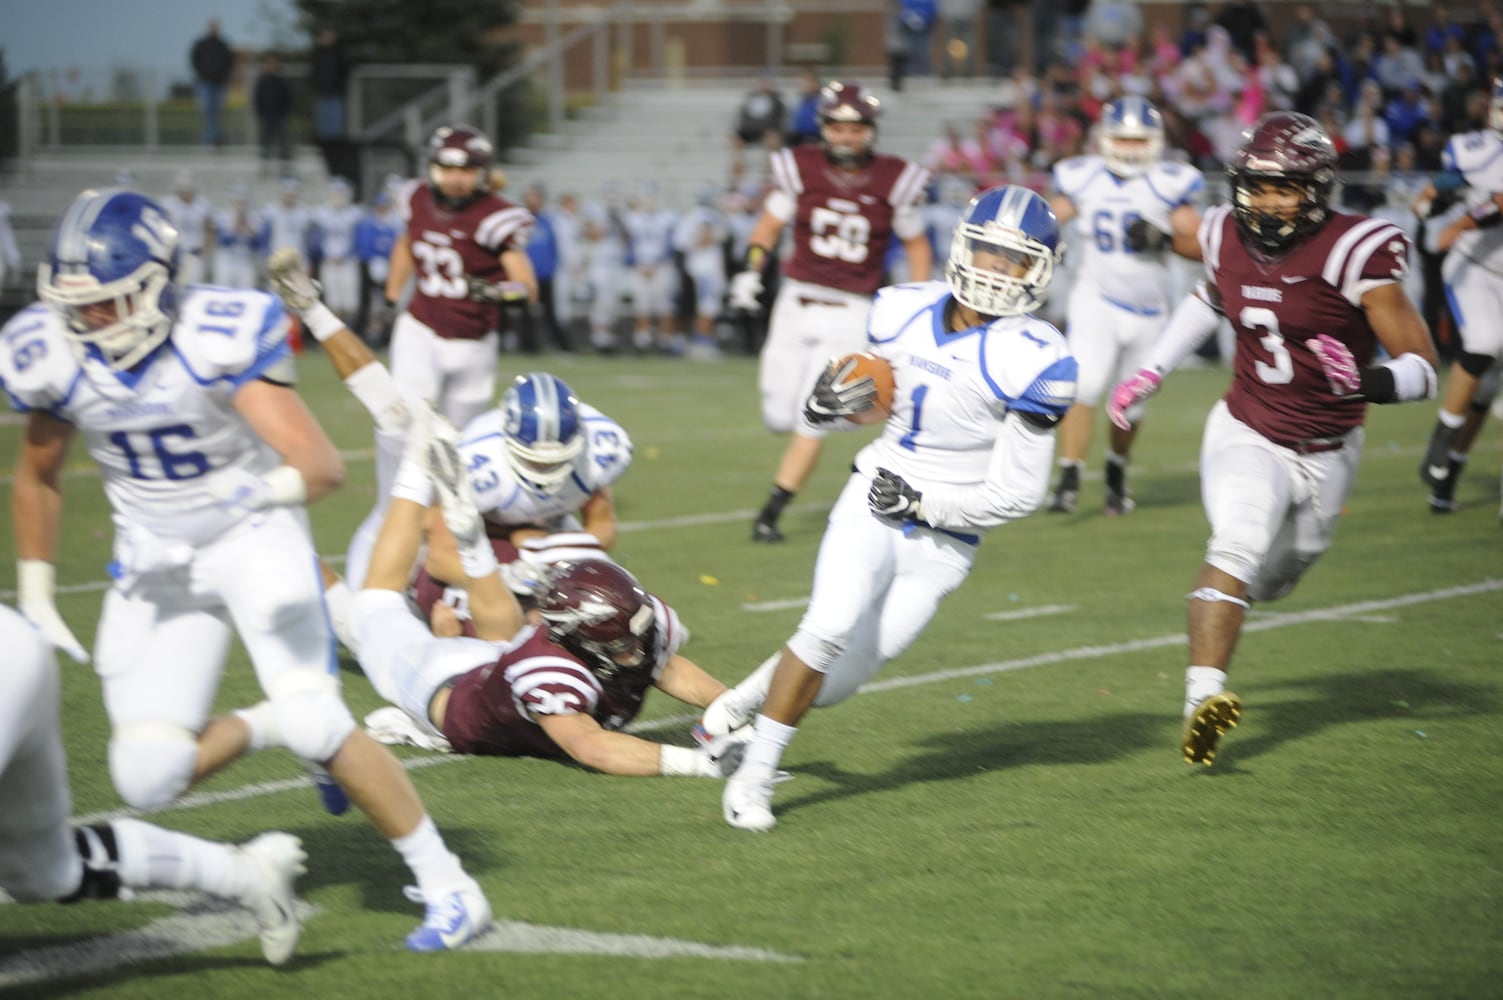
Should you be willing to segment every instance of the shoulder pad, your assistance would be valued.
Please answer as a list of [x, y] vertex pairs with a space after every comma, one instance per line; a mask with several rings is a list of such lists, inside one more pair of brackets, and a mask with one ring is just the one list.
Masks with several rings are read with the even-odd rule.
[[981, 355], [981, 374], [996, 397], [1008, 404], [1008, 409], [1062, 415], [1075, 400], [1078, 377], [1077, 365], [1062, 334], [1047, 322], [1030, 316], [996, 321], [986, 330], [984, 346]]
[[17, 313], [0, 331], [0, 383], [17, 411], [50, 410], [65, 401], [82, 372], [60, 320], [47, 306], [35, 304]]
[[1055, 185], [1059, 192], [1069, 197], [1076, 195], [1102, 164], [1099, 157], [1087, 155], [1080, 155], [1063, 160], [1056, 164], [1053, 171]]
[[949, 293], [949, 285], [940, 279], [885, 287], [879, 290], [868, 319], [867, 342], [874, 345], [890, 341], [900, 333], [915, 316], [939, 302]]
[[588, 463], [588, 484], [592, 490], [611, 485], [625, 473], [632, 461], [633, 445], [629, 436], [621, 425], [592, 406], [582, 403], [579, 407], [581, 430], [586, 436], [586, 451], [583, 459]]
[[173, 331], [172, 342], [180, 357], [197, 378], [205, 382], [223, 379], [239, 384], [255, 379], [290, 353], [287, 337], [289, 323], [281, 302], [272, 295], [255, 291], [193, 286], [185, 298]]
[[1147, 175], [1150, 186], [1159, 197], [1173, 205], [1185, 204], [1194, 195], [1206, 187], [1202, 173], [1194, 167], [1172, 161], [1161, 161], [1151, 167]]

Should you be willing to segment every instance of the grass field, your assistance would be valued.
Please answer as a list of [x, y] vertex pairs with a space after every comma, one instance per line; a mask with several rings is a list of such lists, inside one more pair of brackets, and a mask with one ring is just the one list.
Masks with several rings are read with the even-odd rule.
[[[537, 998], [781, 997], [1482, 997], [1503, 995], [1503, 690], [1503, 533], [1498, 522], [1496, 423], [1486, 430], [1455, 516], [1431, 517], [1415, 471], [1435, 406], [1373, 408], [1362, 472], [1334, 548], [1288, 600], [1256, 610], [1232, 671], [1246, 713], [1212, 770], [1182, 764], [1177, 750], [1183, 667], [1184, 596], [1200, 563], [1206, 532], [1195, 469], [1202, 416], [1227, 382], [1224, 370], [1177, 373], [1156, 401], [1132, 471], [1140, 510], [1124, 520], [1100, 516], [1100, 475], [1088, 478], [1080, 515], [1040, 515], [992, 534], [971, 577], [912, 650], [845, 705], [812, 714], [784, 760], [797, 777], [778, 791], [779, 829], [765, 836], [732, 830], [721, 821], [717, 782], [610, 778], [550, 763], [405, 753], [428, 806], [506, 922], [478, 948], [435, 957], [405, 954], [400, 940], [421, 916], [401, 895], [406, 868], [361, 818], [326, 816], [291, 756], [272, 751], [238, 763], [157, 820], [186, 832], [238, 841], [273, 826], [301, 835], [312, 857], [299, 891], [310, 906], [299, 955], [284, 971], [265, 968], [244, 918], [174, 899], [63, 907], [0, 906], [0, 994], [29, 997], [502, 996]], [[747, 533], [782, 444], [759, 427], [750, 360], [695, 366], [669, 360], [542, 359], [632, 433], [636, 463], [619, 487], [620, 559], [677, 609], [695, 634], [685, 652], [717, 676], [736, 681], [783, 641], [797, 623], [827, 507], [867, 431], [836, 437], [817, 476], [785, 519], [786, 545], [753, 546]], [[312, 511], [320, 550], [336, 556], [372, 499], [368, 422], [317, 355], [302, 359], [305, 394], [349, 457], [350, 484]], [[79, 448], [67, 482], [60, 607], [79, 635], [93, 635], [110, 528], [98, 481]], [[104, 769], [107, 728], [91, 670], [65, 662], [64, 709], [77, 815], [99, 818], [121, 808]], [[644, 725], [657, 737], [687, 744], [688, 714], [660, 694], [649, 700]], [[249, 665], [238, 650], [224, 677], [222, 709], [257, 699]], [[369, 683], [347, 662], [346, 697], [359, 714], [378, 706]], [[0, 531], [0, 588], [13, 600], [12, 539]], [[12, 464], [20, 425], [0, 425], [0, 464]]]

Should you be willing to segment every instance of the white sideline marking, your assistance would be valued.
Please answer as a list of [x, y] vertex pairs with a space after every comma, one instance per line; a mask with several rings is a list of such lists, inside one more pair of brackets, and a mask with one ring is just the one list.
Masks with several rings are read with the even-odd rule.
[[1001, 621], [1021, 620], [1036, 617], [1065, 613], [1076, 610], [1076, 605], [1045, 605], [1041, 606], [991, 613], [983, 616], [985, 620]]
[[801, 597], [781, 600], [758, 602], [744, 602], [741, 606], [741, 610], [748, 612], [765, 612], [792, 609], [806, 606], [811, 595], [805, 595]]
[[[132, 931], [89, 938], [60, 945], [30, 949], [0, 959], [0, 988], [66, 977], [78, 977], [105, 972], [115, 968], [212, 948], [226, 947], [259, 937], [253, 913], [232, 903], [192, 891], [155, 891], [136, 894], [137, 901], [170, 904], [179, 911]], [[297, 911], [304, 922], [319, 909], [300, 900]]]
[[599, 933], [560, 927], [543, 926], [511, 921], [499, 921], [493, 929], [467, 946], [466, 950], [527, 953], [552, 953], [609, 955], [653, 959], [686, 957], [768, 962], [800, 962], [801, 957], [753, 947], [712, 945], [693, 941], [636, 934]]

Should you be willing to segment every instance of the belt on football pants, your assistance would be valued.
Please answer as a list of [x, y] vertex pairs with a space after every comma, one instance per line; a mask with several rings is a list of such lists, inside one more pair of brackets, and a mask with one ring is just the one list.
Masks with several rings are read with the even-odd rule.
[[[899, 525], [905, 536], [911, 535], [915, 529], [920, 527], [938, 532], [954, 538], [966, 544], [978, 545], [982, 537], [978, 534], [971, 534], [940, 528], [913, 520], [906, 520]], [[851, 473], [860, 474], [860, 471], [854, 463], [850, 467]]]
[[1344, 438], [1314, 438], [1291, 442], [1275, 441], [1274, 443], [1291, 450], [1302, 455], [1316, 454], [1340, 450], [1345, 446], [1346, 442]]

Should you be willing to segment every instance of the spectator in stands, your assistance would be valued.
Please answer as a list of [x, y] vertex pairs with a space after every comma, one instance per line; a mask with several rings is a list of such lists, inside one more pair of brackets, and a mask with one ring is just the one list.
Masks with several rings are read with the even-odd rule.
[[1302, 81], [1307, 80], [1316, 70], [1319, 55], [1335, 44], [1334, 36], [1328, 24], [1320, 18], [1310, 3], [1300, 3], [1295, 9], [1293, 22], [1285, 36], [1284, 55], [1286, 61], [1293, 66]]
[[267, 174], [274, 172], [272, 161], [274, 157], [281, 162], [280, 173], [284, 176], [290, 176], [292, 155], [288, 123], [293, 107], [293, 96], [290, 84], [281, 74], [279, 57], [273, 52], [262, 56], [260, 72], [255, 83], [252, 102], [258, 125], [258, 139], [263, 170]]
[[318, 28], [311, 53], [309, 73], [314, 102], [314, 137], [324, 159], [327, 172], [332, 176], [341, 176], [353, 183], [358, 179], [358, 165], [352, 162], [346, 137], [346, 96], [350, 67], [338, 34], [332, 27], [326, 25]]
[[735, 177], [739, 178], [744, 170], [744, 152], [747, 147], [761, 147], [769, 152], [781, 146], [785, 112], [784, 102], [771, 75], [762, 75], [753, 90], [748, 92], [738, 110], [737, 121], [732, 137], [734, 160], [732, 170]]
[[1212, 23], [1209, 9], [1204, 3], [1194, 2], [1186, 6], [1184, 18], [1184, 26], [1178, 42], [1182, 57], [1187, 58], [1208, 43], [1208, 32]]
[[1401, 47], [1418, 51], [1419, 45], [1419, 35], [1410, 23], [1404, 11], [1399, 6], [1390, 6], [1387, 11], [1384, 32], [1385, 39], [1392, 38], [1398, 41]]
[[1400, 94], [1389, 101], [1384, 111], [1384, 117], [1388, 125], [1389, 139], [1384, 146], [1409, 141], [1414, 130], [1420, 123], [1433, 120], [1428, 101], [1420, 83], [1415, 82], [1406, 86]]
[[1263, 111], [1286, 111], [1294, 109], [1299, 87], [1299, 78], [1294, 68], [1284, 61], [1277, 47], [1273, 45], [1268, 33], [1259, 33], [1255, 40], [1256, 59], [1252, 71], [1263, 94]]
[[209, 20], [204, 36], [196, 40], [190, 51], [190, 63], [195, 75], [195, 86], [204, 120], [204, 143], [214, 146], [223, 145], [224, 139], [221, 121], [221, 115], [225, 91], [235, 68], [235, 55], [220, 33], [220, 26], [218, 20]]
[[1423, 82], [1425, 71], [1424, 63], [1417, 49], [1403, 44], [1398, 34], [1390, 33], [1384, 36], [1381, 52], [1372, 61], [1372, 72], [1387, 94], [1394, 95]]
[[938, 0], [939, 15], [943, 29], [941, 75], [946, 79], [957, 77], [969, 78], [974, 75], [977, 20], [980, 8], [980, 0]]
[[904, 64], [906, 74], [926, 78], [932, 75], [932, 48], [935, 24], [938, 16], [937, 0], [896, 0], [899, 10], [899, 19], [906, 57]]
[[1444, 4], [1436, 4], [1432, 9], [1432, 23], [1425, 33], [1423, 46], [1425, 51], [1439, 53], [1446, 51], [1449, 42], [1453, 39], [1465, 49], [1466, 33], [1464, 27], [1452, 19], [1450, 8]]
[[820, 79], [812, 68], [805, 68], [800, 75], [800, 98], [791, 115], [785, 142], [789, 147], [809, 143], [817, 143], [821, 138], [818, 117], [818, 108], [821, 89]]
[[193, 173], [185, 168], [175, 175], [172, 194], [161, 201], [179, 235], [179, 260], [177, 283], [180, 289], [192, 284], [202, 283], [208, 278], [207, 258], [213, 251], [213, 207], [207, 199], [198, 194]]
[[1348, 153], [1344, 165], [1351, 169], [1365, 169], [1371, 161], [1371, 149], [1390, 145], [1390, 128], [1384, 116], [1382, 89], [1377, 81], [1369, 79], [1362, 84], [1358, 101], [1352, 112], [1352, 117], [1346, 124], [1341, 133], [1348, 146]]
[[389, 341], [391, 328], [395, 318], [393, 308], [385, 301], [385, 286], [389, 272], [391, 251], [405, 230], [405, 223], [396, 209], [394, 185], [389, 183], [373, 197], [371, 208], [357, 226], [355, 236], [355, 251], [362, 263], [362, 300], [365, 306], [362, 327], [367, 343], [374, 347], [385, 346]]
[[[559, 322], [555, 298], [555, 278], [559, 269], [560, 252], [557, 233], [550, 214], [546, 212], [546, 190], [543, 185], [534, 183], [523, 194], [523, 205], [534, 217], [534, 227], [525, 249], [532, 262], [538, 285], [538, 302], [536, 307], [524, 310], [521, 337], [525, 351], [534, 352], [547, 340], [565, 353], [573, 350], [569, 337]], [[539, 326], [544, 336], [538, 336]]]
[[1233, 0], [1223, 7], [1214, 22], [1226, 30], [1234, 47], [1249, 64], [1255, 59], [1255, 40], [1257, 33], [1268, 31], [1268, 24], [1258, 4], [1252, 0]]

